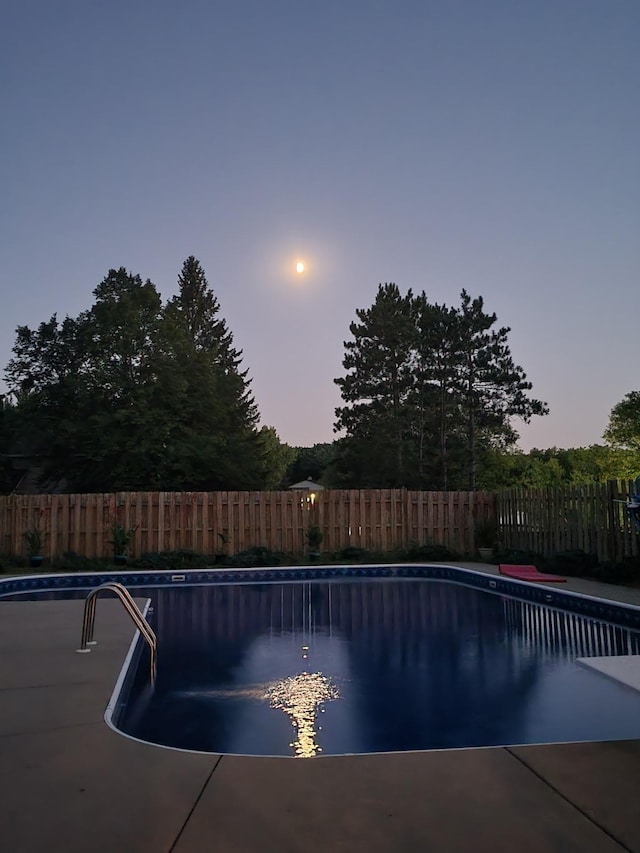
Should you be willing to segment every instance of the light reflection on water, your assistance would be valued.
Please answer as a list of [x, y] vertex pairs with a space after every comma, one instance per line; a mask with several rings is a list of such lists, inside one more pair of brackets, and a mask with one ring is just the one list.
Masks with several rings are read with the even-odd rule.
[[322, 704], [339, 698], [338, 690], [331, 680], [320, 673], [302, 673], [286, 678], [269, 688], [264, 696], [273, 708], [280, 709], [289, 715], [297, 732], [297, 737], [290, 745], [294, 750], [296, 757], [311, 757], [322, 751], [316, 739], [316, 715]]
[[187, 700], [199, 699], [214, 702], [251, 700], [268, 703], [271, 708], [285, 712], [296, 730], [296, 738], [289, 745], [294, 751], [295, 757], [311, 757], [323, 751], [317, 739], [316, 720], [317, 714], [324, 711], [324, 704], [339, 698], [340, 694], [336, 684], [320, 672], [302, 672], [282, 679], [261, 684], [252, 684], [198, 691], [186, 690], [179, 692], [180, 697]]

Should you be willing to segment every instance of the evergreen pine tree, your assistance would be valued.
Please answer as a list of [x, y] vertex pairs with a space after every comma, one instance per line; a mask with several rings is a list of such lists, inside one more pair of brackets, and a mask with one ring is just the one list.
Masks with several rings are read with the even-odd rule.
[[394, 283], [379, 284], [375, 302], [370, 309], [357, 309], [356, 314], [361, 323], [351, 322], [350, 329], [353, 340], [343, 342], [346, 352], [342, 362], [348, 374], [335, 380], [347, 405], [336, 409], [336, 430], [345, 430], [346, 437], [343, 443], [341, 465], [350, 467], [356, 485], [401, 486], [407, 479], [407, 468], [412, 465], [409, 414], [406, 404], [413, 387], [412, 356], [414, 329], [411, 291], [403, 297]]
[[[459, 354], [459, 319], [456, 310], [445, 305], [431, 304], [423, 292], [415, 300], [416, 343], [415, 362], [416, 390], [416, 407], [421, 423], [420, 435], [422, 483], [429, 487], [445, 490], [449, 488], [452, 474], [455, 482], [460, 460], [460, 445], [462, 440], [455, 387]], [[452, 473], [452, 457], [458, 466], [454, 464]]]
[[191, 256], [184, 263], [178, 280], [179, 292], [167, 305], [165, 311], [165, 366], [174, 371], [173, 382], [179, 381], [183, 389], [180, 397], [182, 412], [179, 420], [184, 432], [181, 444], [194, 463], [189, 465], [191, 476], [200, 477], [200, 488], [260, 488], [263, 478], [265, 445], [260, 439], [257, 429], [258, 413], [247, 376], [248, 371], [241, 368], [242, 352], [234, 347], [232, 334], [220, 313], [219, 301], [209, 286], [203, 269], [198, 260]]
[[517, 416], [528, 422], [533, 415], [543, 415], [549, 413], [546, 404], [527, 395], [532, 386], [522, 368], [513, 361], [507, 341], [510, 327], [492, 328], [497, 320], [496, 313], [486, 314], [482, 296], [472, 299], [463, 288], [461, 295], [461, 305], [459, 311], [459, 355], [456, 384], [460, 400], [460, 412], [465, 428], [467, 447], [468, 488], [474, 490], [476, 486], [479, 438], [489, 443], [513, 444], [517, 437], [510, 423], [510, 417]]
[[360, 322], [350, 324], [353, 339], [345, 342], [345, 376], [335, 379], [346, 405], [336, 410], [336, 429], [345, 431], [345, 437], [339, 441], [337, 468], [346, 485], [461, 488], [463, 475], [469, 488], [476, 489], [478, 460], [490, 449], [512, 446], [517, 436], [510, 422], [515, 415], [527, 421], [534, 415], [547, 414], [547, 405], [526, 395], [531, 386], [522, 368], [514, 363], [507, 342], [509, 328], [493, 329], [497, 315], [485, 313], [482, 296], [472, 300], [463, 289], [460, 309], [430, 303], [423, 292], [414, 299], [410, 290], [403, 298], [395, 284], [380, 285], [372, 308], [355, 312]]

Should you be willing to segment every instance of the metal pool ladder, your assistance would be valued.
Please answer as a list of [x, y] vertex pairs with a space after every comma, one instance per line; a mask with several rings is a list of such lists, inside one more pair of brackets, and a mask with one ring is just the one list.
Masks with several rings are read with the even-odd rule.
[[107, 582], [93, 589], [87, 596], [85, 603], [82, 632], [81, 647], [75, 651], [79, 653], [87, 653], [92, 650], [87, 646], [98, 643], [93, 639], [97, 596], [101, 591], [113, 591], [120, 600], [142, 636], [150, 648], [150, 659], [151, 683], [155, 681], [157, 654], [157, 639], [154, 632], [124, 585], [116, 582]]

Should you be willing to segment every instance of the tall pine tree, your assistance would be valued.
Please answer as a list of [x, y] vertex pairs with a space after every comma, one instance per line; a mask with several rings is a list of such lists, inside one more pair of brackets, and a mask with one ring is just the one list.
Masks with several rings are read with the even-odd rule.
[[482, 296], [473, 299], [463, 288], [461, 295], [461, 305], [459, 311], [459, 359], [456, 382], [457, 390], [460, 396], [460, 411], [466, 431], [468, 486], [473, 491], [476, 487], [479, 438], [490, 444], [512, 444], [517, 437], [509, 420], [516, 416], [527, 422], [535, 415], [544, 415], [549, 412], [546, 404], [527, 395], [532, 386], [522, 368], [514, 363], [507, 341], [510, 327], [493, 328], [497, 320], [496, 313], [486, 314]]
[[421, 486], [448, 490], [452, 476], [455, 483], [459, 470], [461, 458], [460, 450], [461, 432], [455, 384], [458, 362], [459, 334], [459, 318], [456, 310], [445, 305], [430, 304], [424, 292], [415, 298], [416, 345], [415, 360], [416, 406], [421, 426], [419, 434], [421, 469]]
[[181, 414], [178, 418], [183, 434], [174, 438], [184, 451], [183, 463], [189, 466], [190, 479], [200, 479], [199, 487], [214, 488], [258, 488], [262, 485], [265, 447], [257, 432], [258, 413], [247, 376], [248, 371], [241, 368], [242, 352], [234, 347], [232, 334], [220, 313], [219, 302], [208, 284], [203, 268], [195, 257], [191, 256], [184, 262], [178, 281], [179, 292], [166, 306], [164, 314], [164, 365], [183, 388], [180, 397]]
[[512, 445], [517, 437], [510, 421], [515, 415], [525, 420], [548, 412], [545, 404], [526, 395], [531, 386], [521, 368], [513, 362], [507, 342], [509, 328], [493, 329], [497, 315], [485, 313], [482, 297], [473, 300], [463, 289], [460, 308], [430, 303], [424, 293], [414, 298], [410, 290], [404, 298], [395, 285], [380, 285], [372, 308], [355, 312], [362, 323], [351, 323], [352, 340], [346, 341], [343, 364], [348, 374], [336, 380], [346, 405], [336, 410], [336, 430], [344, 431], [337, 466], [345, 484], [429, 488], [476, 488], [479, 454], [491, 448]]
[[347, 372], [345, 376], [335, 379], [346, 406], [336, 409], [336, 430], [344, 430], [347, 436], [342, 446], [343, 463], [351, 467], [356, 484], [364, 486], [381, 485], [392, 487], [404, 484], [413, 465], [408, 399], [413, 387], [412, 354], [415, 330], [413, 319], [411, 291], [403, 298], [394, 282], [379, 285], [375, 302], [370, 309], [357, 309], [356, 314], [361, 323], [351, 322], [350, 329], [353, 339], [343, 342], [346, 352], [342, 363]]

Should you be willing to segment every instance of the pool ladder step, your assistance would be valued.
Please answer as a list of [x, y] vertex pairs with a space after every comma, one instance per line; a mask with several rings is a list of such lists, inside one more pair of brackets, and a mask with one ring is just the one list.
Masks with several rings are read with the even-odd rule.
[[98, 642], [93, 639], [95, 622], [96, 603], [98, 595], [103, 591], [111, 591], [117, 596], [132, 619], [138, 630], [150, 648], [150, 675], [152, 685], [155, 679], [157, 659], [157, 640], [156, 635], [124, 585], [116, 582], [108, 582], [93, 589], [87, 596], [85, 603], [82, 632], [81, 647], [75, 651], [79, 653], [87, 653], [92, 650], [87, 646], [94, 645]]

